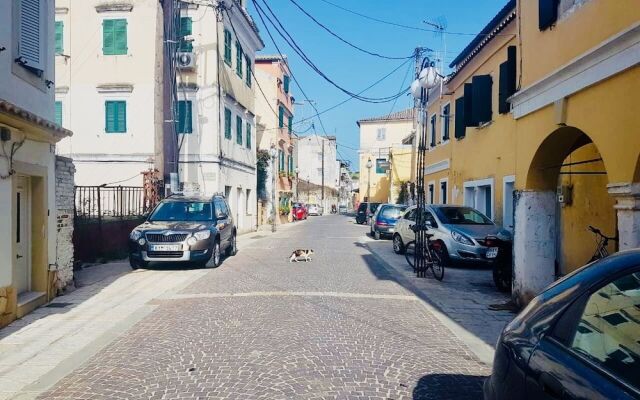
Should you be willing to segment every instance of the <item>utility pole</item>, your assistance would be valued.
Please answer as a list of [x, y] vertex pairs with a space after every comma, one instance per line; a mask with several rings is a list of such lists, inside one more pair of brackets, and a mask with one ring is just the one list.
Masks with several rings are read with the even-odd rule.
[[323, 137], [322, 142], [322, 161], [321, 166], [322, 170], [321, 175], [321, 201], [323, 209], [325, 205], [324, 203], [325, 197], [325, 180], [324, 182], [325, 174], [325, 170], [324, 151], [324, 147], [325, 141]]

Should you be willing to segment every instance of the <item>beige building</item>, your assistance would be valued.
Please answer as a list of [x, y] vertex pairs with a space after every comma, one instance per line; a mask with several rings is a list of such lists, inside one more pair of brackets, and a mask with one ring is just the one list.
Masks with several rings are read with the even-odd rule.
[[257, 131], [258, 149], [268, 151], [273, 147], [276, 151], [275, 165], [270, 165], [267, 171], [264, 196], [266, 200], [266, 215], [271, 215], [272, 199], [275, 174], [276, 197], [275, 202], [279, 210], [286, 210], [294, 199], [295, 180], [296, 176], [295, 172], [297, 164], [294, 159], [295, 135], [292, 128], [293, 122], [293, 105], [294, 99], [291, 92], [291, 75], [287, 59], [277, 55], [261, 55], [256, 58], [256, 75], [257, 83], [262, 90], [264, 96], [257, 89], [256, 97]]
[[317, 204], [323, 207], [325, 214], [329, 212], [332, 205], [338, 206], [338, 191], [340, 180], [340, 163], [337, 159], [337, 144], [335, 136], [308, 135], [299, 137], [296, 149], [299, 183], [298, 192], [301, 201], [311, 204]]
[[[0, 226], [7, 239], [0, 242], [0, 327], [5, 325], [51, 299], [56, 295], [56, 281], [58, 275], [56, 208], [55, 145], [63, 138], [70, 136], [71, 132], [54, 123], [54, 7], [53, 2], [33, 1], [5, 1], [0, 6], [0, 94], [0, 211]], [[60, 282], [63, 287], [68, 282]]]
[[[383, 116], [362, 119], [357, 122], [360, 129], [359, 169], [360, 173], [359, 192], [359, 201], [396, 202], [400, 184], [405, 180], [411, 180], [413, 147], [411, 141], [414, 130], [414, 109], [408, 109]], [[396, 159], [397, 163], [393, 164], [393, 152], [397, 153]], [[370, 160], [371, 168], [366, 168]], [[394, 165], [398, 168], [394, 173]]]

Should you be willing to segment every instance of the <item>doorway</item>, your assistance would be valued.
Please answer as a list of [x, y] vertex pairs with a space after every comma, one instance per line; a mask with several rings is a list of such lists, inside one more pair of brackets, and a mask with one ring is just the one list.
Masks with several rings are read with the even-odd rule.
[[16, 289], [19, 294], [30, 291], [32, 283], [31, 278], [32, 273], [31, 262], [31, 207], [30, 178], [25, 176], [16, 176], [15, 197], [16, 204], [14, 210], [14, 237], [15, 259], [13, 265], [14, 270], [13, 273]]

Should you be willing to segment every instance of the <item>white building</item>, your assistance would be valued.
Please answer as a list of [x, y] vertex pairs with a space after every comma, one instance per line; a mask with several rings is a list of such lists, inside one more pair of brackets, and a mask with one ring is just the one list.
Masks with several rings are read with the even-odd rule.
[[[296, 150], [297, 154], [298, 175], [300, 183], [300, 191], [299, 195], [301, 200], [322, 205], [327, 213], [330, 209], [332, 204], [338, 206], [338, 189], [340, 173], [340, 165], [337, 161], [336, 140], [335, 136], [330, 136], [324, 137], [317, 135], [299, 137]], [[304, 191], [310, 188], [307, 193]]]
[[54, 281], [58, 279], [55, 155], [56, 142], [72, 134], [54, 123], [54, 2], [31, 0], [17, 1], [3, 1], [0, 6], [0, 147], [0, 226], [5, 238], [0, 244], [0, 328], [54, 297], [56, 293]]

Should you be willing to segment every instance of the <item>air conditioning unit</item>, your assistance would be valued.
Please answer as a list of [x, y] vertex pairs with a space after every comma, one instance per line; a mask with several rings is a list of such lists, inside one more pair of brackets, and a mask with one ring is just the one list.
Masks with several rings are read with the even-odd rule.
[[195, 54], [191, 52], [179, 52], [177, 55], [177, 64], [178, 68], [183, 69], [191, 69], [195, 68]]

